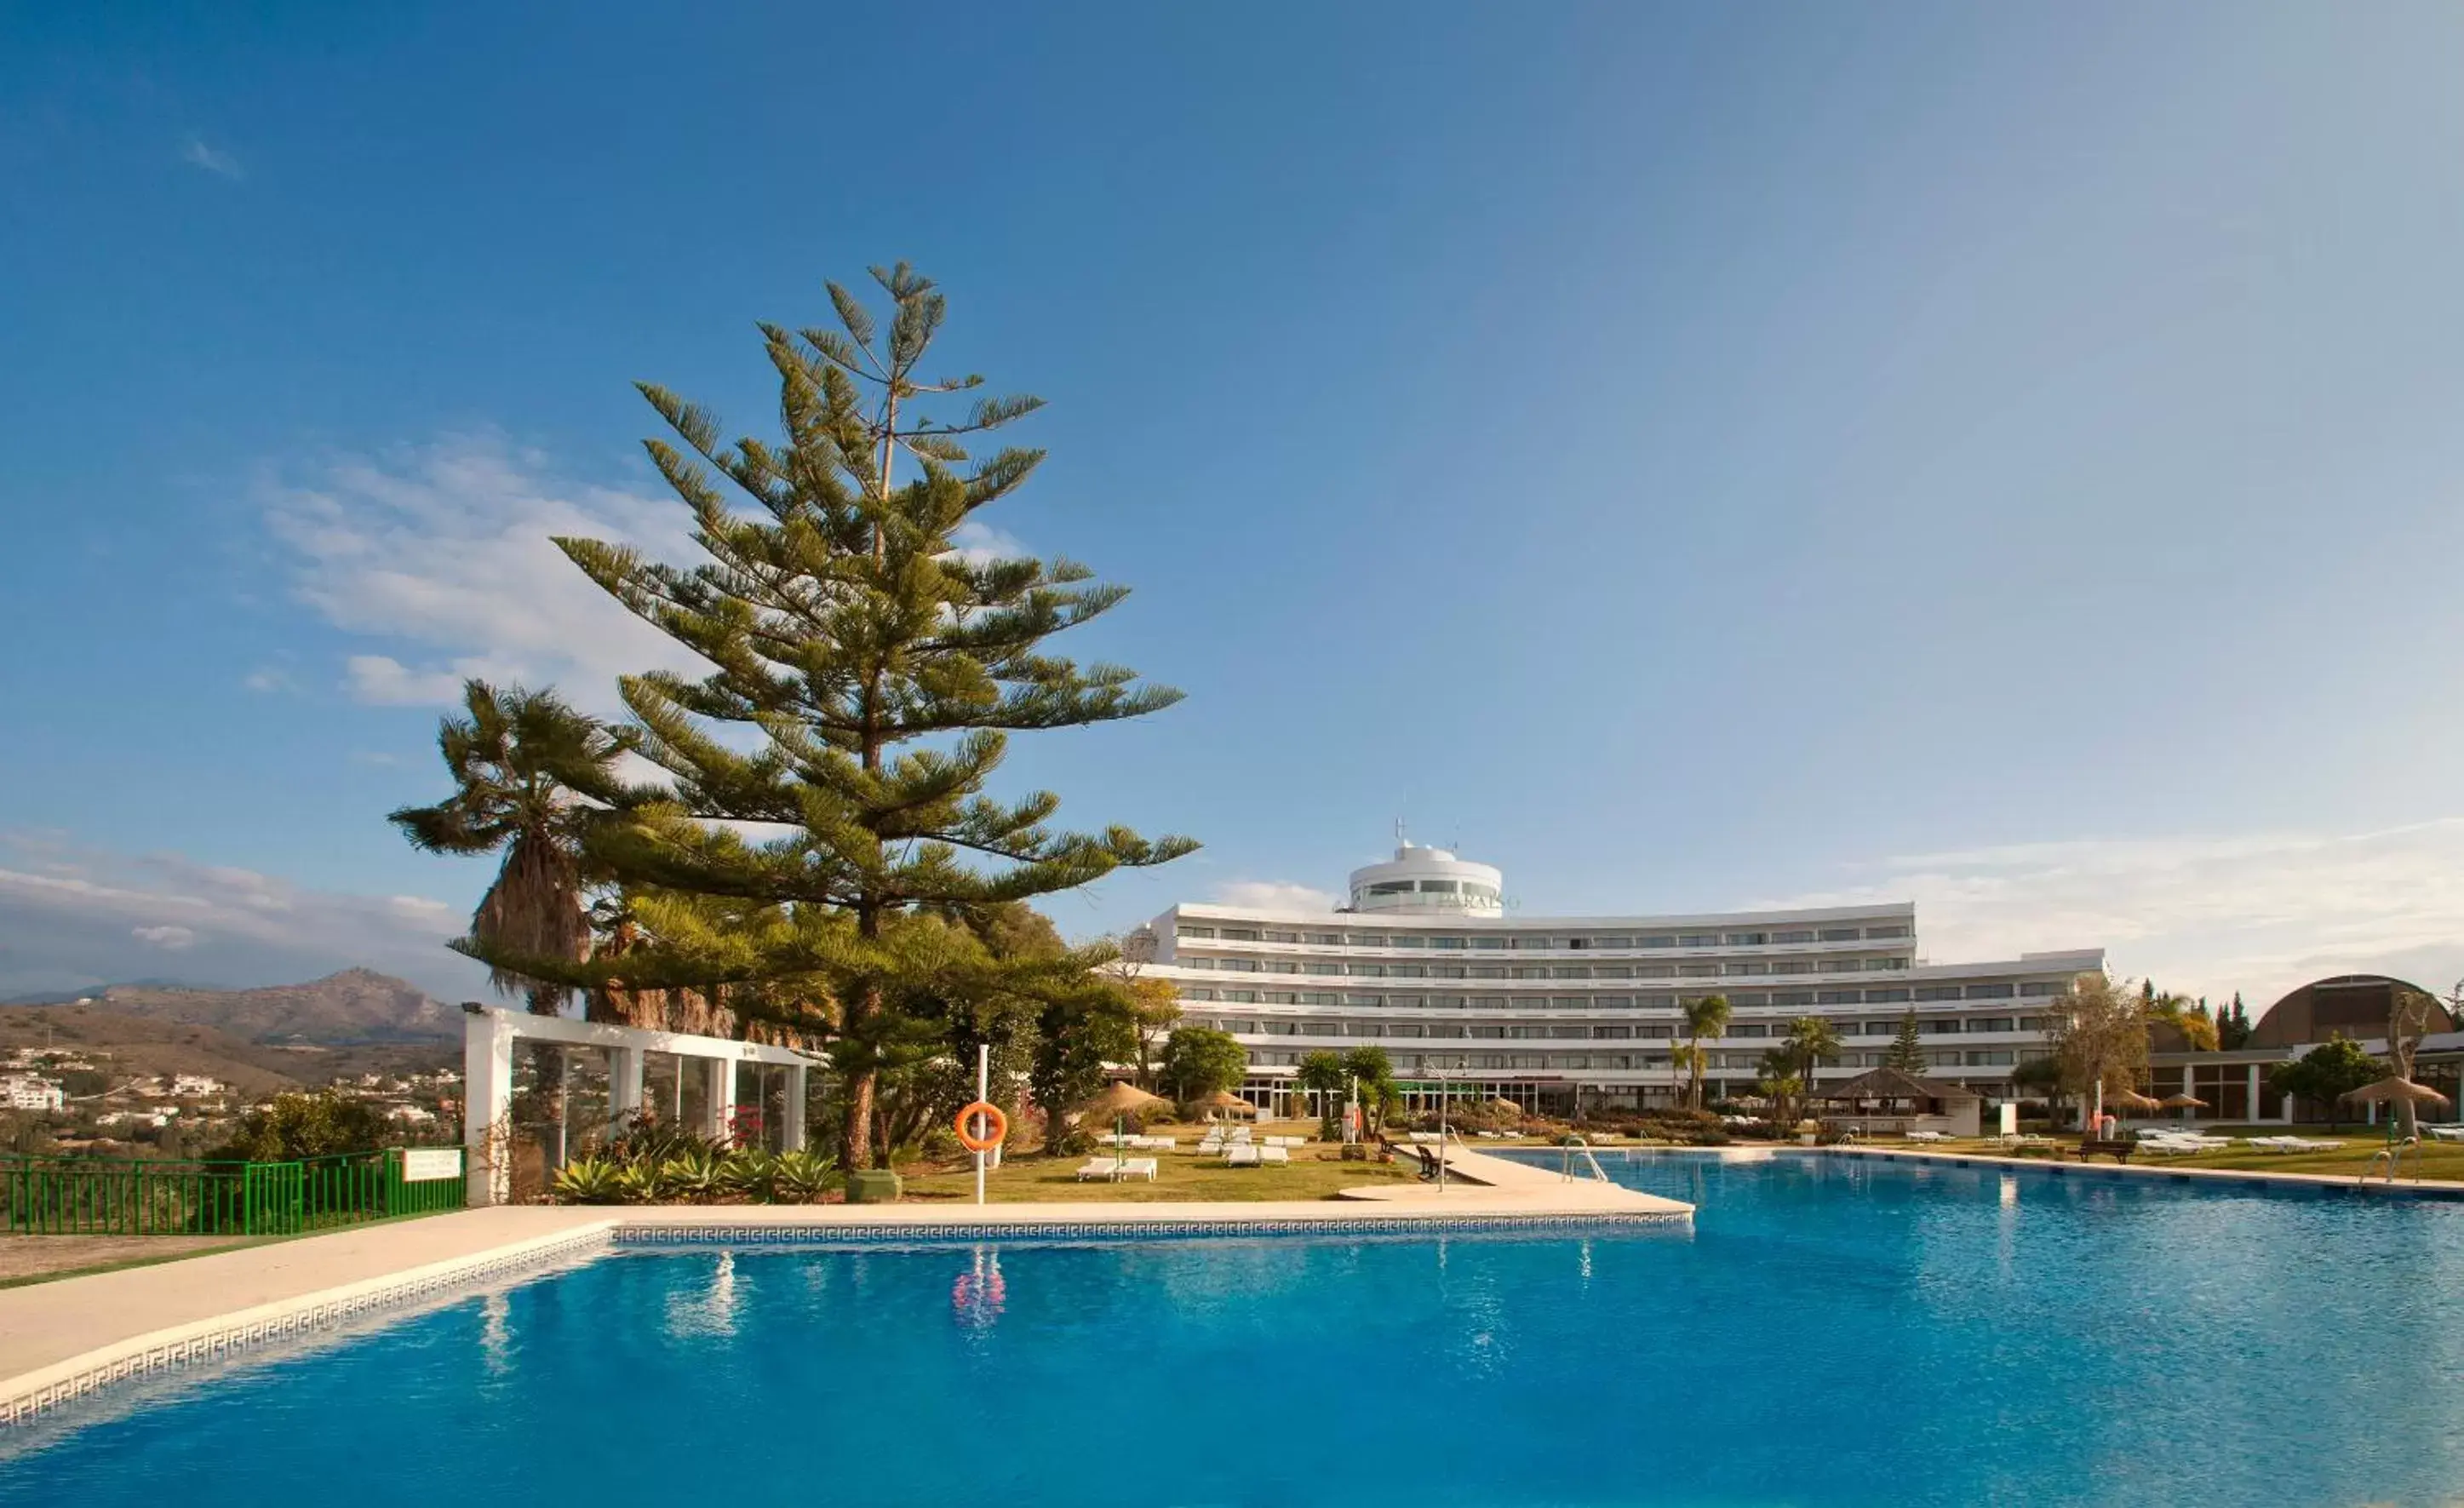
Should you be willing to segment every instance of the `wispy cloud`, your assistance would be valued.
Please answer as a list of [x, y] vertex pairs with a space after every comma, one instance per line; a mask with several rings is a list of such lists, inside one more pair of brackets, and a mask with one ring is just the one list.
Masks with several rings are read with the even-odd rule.
[[1919, 906], [1919, 935], [1928, 955], [1942, 961], [2003, 959], [2024, 951], [2103, 944], [2115, 970], [2194, 994], [2228, 997], [2237, 989], [2257, 1006], [2310, 979], [2340, 972], [2391, 972], [2443, 993], [2464, 964], [2464, 817], [2350, 834], [2283, 832], [2037, 843], [1901, 856], [1864, 866], [1847, 886], [1765, 901], [1776, 905], [1851, 904], [1884, 898], [1913, 898]]
[[1255, 909], [1331, 913], [1342, 903], [1338, 897], [1326, 891], [1295, 882], [1273, 880], [1235, 880], [1220, 883], [1214, 887], [1213, 898], [1220, 903]]
[[579, 535], [630, 543], [665, 559], [693, 555], [680, 504], [559, 478], [541, 454], [514, 446], [500, 435], [477, 432], [371, 456], [343, 455], [264, 480], [261, 494], [268, 527], [291, 553], [297, 595], [336, 627], [392, 642], [347, 657], [341, 683], [357, 699], [381, 705], [432, 705], [455, 701], [466, 676], [561, 687], [581, 706], [612, 711], [616, 676], [654, 668], [692, 669], [697, 662], [675, 643], [637, 620], [588, 581], [550, 542], [555, 535]]
[[243, 166], [230, 152], [214, 147], [196, 135], [190, 135], [180, 152], [181, 160], [205, 171], [234, 181], [243, 181], [246, 176]]
[[358, 963], [407, 975], [438, 991], [469, 988], [477, 971], [442, 945], [464, 929], [462, 915], [449, 903], [427, 897], [361, 895], [311, 889], [248, 869], [209, 864], [179, 854], [128, 855], [45, 833], [0, 832], [0, 933], [13, 943], [0, 970], [0, 987], [14, 989], [144, 976], [164, 951], [183, 954], [183, 968], [231, 983], [260, 984], [300, 979]]
[[263, 694], [294, 692], [298, 689], [297, 683], [287, 671], [275, 667], [261, 667], [251, 672], [243, 680], [244, 687], [253, 692]]

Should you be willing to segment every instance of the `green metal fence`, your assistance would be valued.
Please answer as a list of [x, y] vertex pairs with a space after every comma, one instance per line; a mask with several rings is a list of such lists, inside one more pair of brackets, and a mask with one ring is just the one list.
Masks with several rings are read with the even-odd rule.
[[219, 1162], [0, 1156], [0, 1228], [11, 1233], [158, 1235], [277, 1235], [463, 1208], [467, 1172], [459, 1148], [412, 1151], [398, 1148], [284, 1162]]

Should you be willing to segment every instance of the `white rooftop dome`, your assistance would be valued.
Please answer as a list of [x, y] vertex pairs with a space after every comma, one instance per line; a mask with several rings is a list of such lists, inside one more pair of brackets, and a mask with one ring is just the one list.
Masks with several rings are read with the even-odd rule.
[[1442, 914], [1495, 917], [1502, 913], [1502, 873], [1495, 867], [1462, 859], [1445, 850], [1403, 842], [1391, 860], [1357, 869], [1350, 876], [1350, 904], [1355, 912]]

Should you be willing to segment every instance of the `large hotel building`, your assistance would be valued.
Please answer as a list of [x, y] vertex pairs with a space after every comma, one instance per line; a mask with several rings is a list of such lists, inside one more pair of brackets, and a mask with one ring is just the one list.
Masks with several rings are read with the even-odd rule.
[[1960, 1082], [1991, 1100], [2008, 1098], [2013, 1067], [2044, 1050], [2044, 1006], [2080, 973], [2102, 969], [2101, 948], [2023, 954], [2013, 961], [1947, 965], [1921, 960], [1912, 903], [1695, 916], [1537, 918], [1507, 915], [1499, 870], [1407, 842], [1392, 859], [1353, 873], [1348, 906], [1331, 913], [1273, 911], [1212, 904], [1179, 904], [1149, 924], [1152, 973], [1177, 985], [1186, 1022], [1231, 1031], [1249, 1052], [1245, 1097], [1268, 1111], [1297, 1110], [1290, 1076], [1305, 1054], [1376, 1043], [1419, 1096], [1442, 1081], [1452, 1093], [1501, 1097], [1541, 1110], [1672, 1103], [1683, 1090], [1670, 1049], [1684, 1037], [1680, 1005], [1716, 991], [1733, 1006], [1726, 1035], [1705, 1042], [1707, 1096], [1751, 1094], [1761, 1057], [1799, 1016], [1830, 1018], [1846, 1048], [1818, 1076], [1840, 1080], [1878, 1064], [1907, 1012], [1915, 1010], [1931, 1077]]

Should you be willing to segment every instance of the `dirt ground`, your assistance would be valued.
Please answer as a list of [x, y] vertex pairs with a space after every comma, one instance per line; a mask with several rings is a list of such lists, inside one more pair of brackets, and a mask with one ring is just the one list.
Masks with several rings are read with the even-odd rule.
[[229, 1236], [143, 1236], [0, 1235], [0, 1283], [116, 1264], [194, 1254], [251, 1243]]

